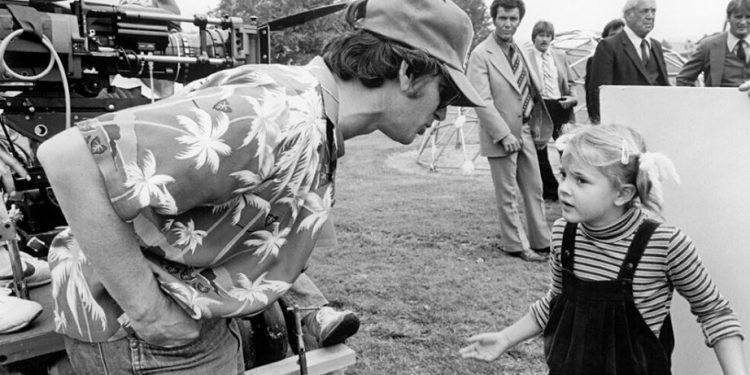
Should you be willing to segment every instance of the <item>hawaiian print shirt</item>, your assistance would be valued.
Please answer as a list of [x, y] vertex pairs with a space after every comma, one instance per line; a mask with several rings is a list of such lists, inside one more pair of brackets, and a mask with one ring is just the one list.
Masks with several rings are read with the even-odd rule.
[[[318, 231], [327, 219], [333, 198], [333, 170], [336, 152], [332, 129], [324, 114], [320, 85], [307, 68], [273, 65], [247, 65], [219, 72], [187, 86], [184, 91], [162, 101], [105, 115], [77, 124], [103, 176], [112, 205], [122, 220], [132, 223], [143, 253], [157, 277], [160, 286], [195, 319], [256, 315], [289, 289], [306, 262]], [[122, 310], [106, 291], [70, 231], [66, 230], [53, 241], [49, 257], [52, 270], [56, 332], [88, 342], [112, 341], [124, 336], [129, 322]]]

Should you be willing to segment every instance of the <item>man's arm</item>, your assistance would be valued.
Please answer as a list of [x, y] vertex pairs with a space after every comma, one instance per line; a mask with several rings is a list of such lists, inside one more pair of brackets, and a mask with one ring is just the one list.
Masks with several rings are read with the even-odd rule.
[[133, 328], [142, 339], [159, 346], [171, 346], [189, 343], [198, 337], [200, 329], [198, 322], [189, 317], [181, 308], [161, 291], [151, 269], [141, 252], [131, 225], [121, 220], [112, 207], [105, 189], [103, 179], [77, 128], [72, 128], [59, 134], [42, 144], [37, 154], [68, 222], [87, 259], [96, 271], [106, 289], [125, 312], [130, 320]]
[[603, 41], [598, 44], [592, 59], [590, 84], [589, 88], [591, 102], [587, 103], [589, 107], [589, 113], [592, 115], [591, 122], [599, 124], [600, 120], [600, 101], [599, 94], [600, 86], [605, 85], [611, 85], [614, 81], [614, 51]]
[[[705, 62], [708, 58], [709, 54], [707, 49], [705, 49], [704, 43], [700, 43], [696, 49], [681, 69], [676, 78], [676, 86], [695, 86], [696, 81], [701, 72], [704, 72]], [[704, 81], [708, 78], [704, 76]]]
[[467, 72], [467, 76], [470, 81], [482, 99], [485, 107], [479, 107], [475, 108], [479, 121], [480, 127], [489, 134], [493, 141], [496, 143], [511, 134], [510, 128], [500, 114], [495, 106], [490, 85], [490, 78], [485, 54], [475, 49], [471, 54], [469, 61]]

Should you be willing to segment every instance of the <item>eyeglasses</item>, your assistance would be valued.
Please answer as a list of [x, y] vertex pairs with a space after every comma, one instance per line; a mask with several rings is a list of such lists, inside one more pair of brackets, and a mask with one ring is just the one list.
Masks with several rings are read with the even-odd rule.
[[450, 77], [447, 72], [443, 68], [442, 73], [442, 77], [441, 81], [439, 85], [439, 96], [440, 100], [439, 104], [437, 108], [439, 110], [447, 107], [453, 103], [459, 98], [460, 94], [454, 85]]

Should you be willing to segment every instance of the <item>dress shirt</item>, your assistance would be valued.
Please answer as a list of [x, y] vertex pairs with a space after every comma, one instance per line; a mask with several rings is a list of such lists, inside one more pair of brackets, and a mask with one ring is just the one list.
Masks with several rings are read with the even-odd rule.
[[[736, 54], [737, 49], [738, 45], [736, 44], [741, 40], [735, 36], [730, 32], [727, 36], [727, 46], [729, 51]], [[743, 40], [745, 41], [745, 50], [746, 56], [750, 54], [750, 36], [746, 36]]]
[[641, 51], [641, 43], [644, 39], [648, 47], [649, 51], [651, 51], [651, 46], [649, 37], [643, 38], [636, 35], [633, 30], [632, 30], [627, 26], [623, 29], [628, 38], [632, 43], [638, 56], [643, 60], [643, 57]]
[[[551, 54], [551, 47], [544, 53], [535, 48], [532, 49], [537, 65], [537, 69], [539, 73], [539, 77], [542, 79], [543, 85], [543, 98], [548, 99], [558, 99], [562, 97], [559, 86], [558, 79], [558, 73], [553, 55]], [[544, 84], [545, 77], [544, 70], [545, 59], [548, 59], [551, 68], [550, 73], [553, 83], [550, 87], [551, 92], [549, 92]]]

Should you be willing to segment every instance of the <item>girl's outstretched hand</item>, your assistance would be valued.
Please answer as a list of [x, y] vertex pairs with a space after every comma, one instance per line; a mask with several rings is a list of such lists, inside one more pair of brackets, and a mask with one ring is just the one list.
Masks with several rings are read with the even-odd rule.
[[467, 341], [472, 344], [460, 349], [461, 358], [470, 358], [489, 362], [495, 360], [511, 346], [511, 344], [506, 335], [502, 332], [491, 332], [471, 336]]

